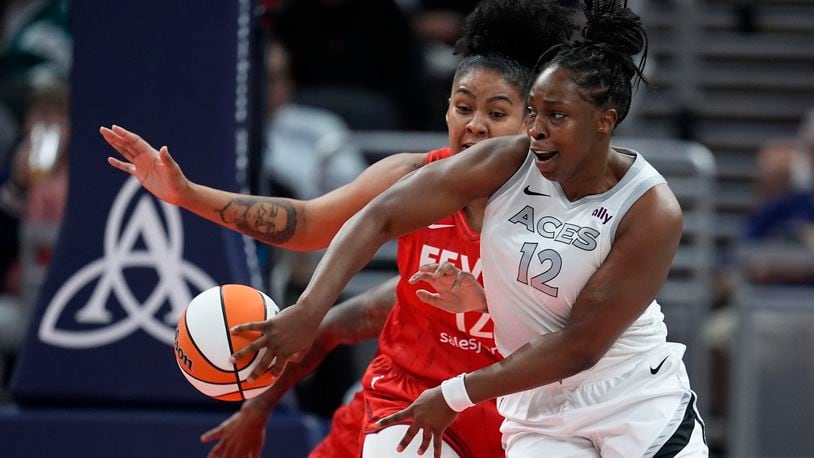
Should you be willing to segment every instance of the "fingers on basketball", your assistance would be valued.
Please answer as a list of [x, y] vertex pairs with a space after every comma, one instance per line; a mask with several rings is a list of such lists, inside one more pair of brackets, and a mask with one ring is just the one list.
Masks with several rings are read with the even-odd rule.
[[269, 368], [274, 361], [274, 354], [268, 351], [263, 352], [260, 360], [249, 375], [248, 379], [253, 380], [260, 378], [263, 374], [269, 370]]
[[442, 444], [442, 435], [440, 434], [435, 434], [433, 438], [434, 452], [434, 458], [441, 458]]
[[267, 341], [265, 335], [252, 342], [233, 354], [229, 361], [232, 363], [246, 356], [254, 353], [265, 346]]
[[235, 326], [230, 329], [230, 334], [241, 334], [250, 331], [264, 331], [264, 329], [266, 322], [251, 322], [242, 324]]
[[384, 427], [401, 422], [404, 419], [410, 417], [410, 408], [408, 408], [390, 415], [381, 419], [377, 422], [377, 426]]
[[256, 380], [260, 378], [265, 372], [269, 370], [268, 366], [266, 366], [262, 364], [258, 364], [252, 371], [248, 377], [249, 380]]
[[284, 358], [277, 357], [273, 362], [269, 368], [269, 372], [270, 371], [274, 377], [279, 377], [284, 370], [287, 362]]
[[408, 428], [403, 437], [399, 443], [397, 447], [397, 451], [401, 452], [407, 448], [417, 434], [421, 428], [414, 422]]
[[423, 428], [422, 433], [422, 440], [418, 450], [418, 455], [423, 455], [429, 447], [429, 446], [433, 439], [433, 435], [432, 431], [427, 428]]

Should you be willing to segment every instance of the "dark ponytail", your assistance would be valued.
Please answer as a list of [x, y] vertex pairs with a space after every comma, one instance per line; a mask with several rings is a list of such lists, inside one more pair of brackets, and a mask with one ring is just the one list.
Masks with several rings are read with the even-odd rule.
[[[584, 12], [587, 21], [582, 33], [584, 40], [555, 48], [556, 53], [548, 65], [556, 65], [569, 71], [573, 79], [580, 88], [584, 90], [589, 100], [596, 106], [616, 109], [619, 115], [617, 125], [626, 117], [629, 111], [633, 90], [641, 80], [647, 83], [643, 73], [647, 55], [647, 36], [639, 17], [628, 8], [625, 0], [620, 5], [620, 0], [585, 0]], [[638, 67], [633, 60], [633, 56], [641, 52], [642, 56]]]

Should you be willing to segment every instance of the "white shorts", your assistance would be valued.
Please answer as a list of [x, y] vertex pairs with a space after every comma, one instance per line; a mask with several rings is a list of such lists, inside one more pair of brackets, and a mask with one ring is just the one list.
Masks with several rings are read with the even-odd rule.
[[[397, 446], [406, 432], [409, 426], [402, 424], [398, 424], [383, 429], [375, 433], [366, 434], [364, 440], [362, 458], [425, 458], [433, 456], [434, 447], [431, 443], [424, 455], [418, 455], [417, 451], [422, 441], [422, 433], [420, 432], [416, 435], [406, 449], [399, 454], [396, 450]], [[446, 442], [442, 442], [441, 458], [459, 458], [459, 455]]]
[[685, 349], [683, 344], [666, 343], [634, 360], [585, 377], [576, 376], [557, 383], [499, 398], [498, 409], [506, 418], [501, 427], [507, 458], [528, 458], [541, 456], [580, 457], [626, 458], [631, 457], [699, 457], [708, 456], [703, 423], [695, 405], [695, 395], [692, 391], [682, 359]]

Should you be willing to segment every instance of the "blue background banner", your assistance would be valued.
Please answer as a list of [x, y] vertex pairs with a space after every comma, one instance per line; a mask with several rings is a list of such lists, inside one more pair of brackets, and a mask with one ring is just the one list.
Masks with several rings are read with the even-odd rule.
[[118, 124], [135, 131], [156, 147], [167, 144], [189, 179], [226, 190], [239, 191], [247, 147], [248, 81], [252, 69], [248, 51], [252, 2], [168, 2], [161, 0], [146, 0], [135, 2], [71, 2], [75, 52], [72, 79], [72, 125], [69, 196], [65, 216], [52, 263], [18, 362], [12, 386], [16, 399], [24, 403], [59, 401], [87, 403], [120, 401], [130, 404], [215, 403], [197, 392], [181, 375], [171, 348], [177, 319], [187, 302], [204, 288], [223, 283], [252, 283], [251, 246], [240, 236], [182, 210], [163, 204], [144, 192], [135, 180], [107, 165], [106, 156], [115, 154], [98, 133], [99, 126]]

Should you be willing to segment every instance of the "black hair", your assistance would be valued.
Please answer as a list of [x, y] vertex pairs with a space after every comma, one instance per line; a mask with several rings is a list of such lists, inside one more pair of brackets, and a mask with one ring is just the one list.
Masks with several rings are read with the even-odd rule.
[[[547, 66], [558, 66], [569, 71], [572, 79], [583, 91], [583, 96], [596, 106], [616, 109], [618, 113], [617, 126], [626, 117], [629, 111], [633, 89], [641, 81], [647, 82], [643, 74], [647, 52], [647, 36], [639, 17], [627, 7], [627, 0], [620, 4], [618, 0], [585, 0], [584, 12], [587, 21], [582, 33], [584, 40], [553, 48], [543, 55], [555, 54]], [[642, 52], [642, 56], [638, 67], [633, 61], [633, 56]]]
[[566, 42], [576, 29], [573, 18], [574, 10], [558, 5], [555, 0], [482, 0], [465, 19], [462, 37], [456, 42], [455, 53], [465, 57], [457, 66], [454, 79], [475, 69], [487, 69], [497, 72], [518, 90], [523, 98], [527, 95], [535, 78], [534, 68], [540, 54], [555, 45]]

